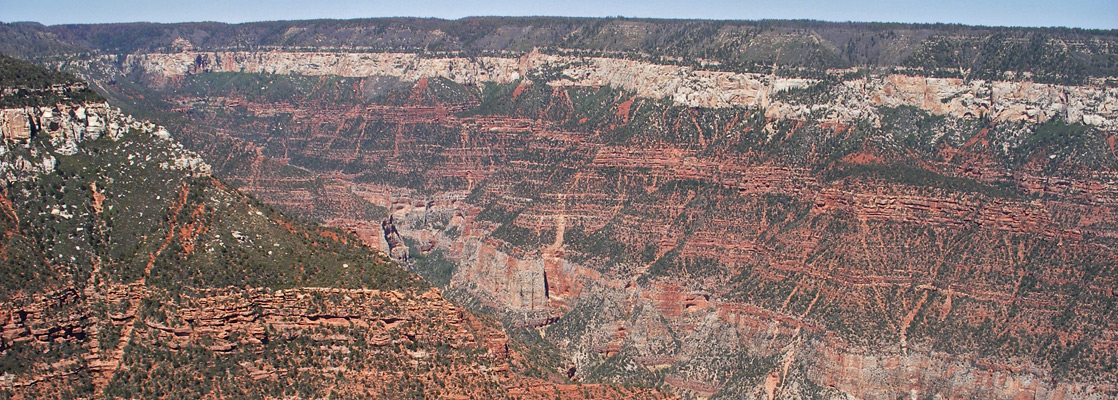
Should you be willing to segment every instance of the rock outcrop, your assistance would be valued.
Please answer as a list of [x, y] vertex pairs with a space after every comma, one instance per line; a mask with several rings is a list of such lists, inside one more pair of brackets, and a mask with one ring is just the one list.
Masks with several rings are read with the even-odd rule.
[[[3, 141], [0, 157], [11, 152], [14, 145], [31, 148], [28, 143], [34, 135], [44, 135], [53, 148], [50, 153], [66, 156], [77, 154], [79, 143], [95, 140], [105, 136], [114, 141], [130, 130], [152, 135], [163, 140], [170, 140], [170, 136], [166, 129], [149, 122], [137, 120], [105, 103], [71, 105], [67, 104], [0, 110], [0, 137]], [[18, 180], [34, 178], [37, 174], [53, 172], [57, 161], [53, 155], [32, 149], [30, 158], [19, 156], [9, 156], [9, 161], [0, 163], [0, 175], [9, 184]], [[185, 171], [195, 177], [205, 177], [210, 175], [212, 168], [195, 153], [184, 149], [176, 143], [172, 146], [178, 154], [172, 162], [164, 163], [163, 168]]]

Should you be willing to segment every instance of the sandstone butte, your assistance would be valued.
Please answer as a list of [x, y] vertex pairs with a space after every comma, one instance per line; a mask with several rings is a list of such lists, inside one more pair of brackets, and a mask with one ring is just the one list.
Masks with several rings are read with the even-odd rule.
[[[511, 374], [500, 390], [512, 397], [553, 391], [598, 398], [615, 389], [640, 398], [653, 393], [621, 388], [662, 388], [687, 398], [1111, 398], [1118, 394], [1115, 217], [1118, 207], [1118, 91], [1106, 76], [1075, 83], [1043, 81], [1016, 70], [979, 78], [917, 68], [828, 69], [815, 74], [752, 72], [656, 60], [633, 53], [556, 48], [469, 54], [276, 45], [260, 50], [197, 46], [167, 25], [165, 41], [124, 54], [104, 48], [43, 59], [89, 78], [107, 97], [172, 124], [185, 147], [200, 154], [225, 182], [278, 209], [349, 232], [438, 286], [457, 306], [439, 297], [410, 314], [378, 314], [384, 297], [326, 288], [197, 295], [174, 311], [184, 323], [142, 327], [153, 343], [200, 343], [220, 355], [279, 331], [299, 330], [328, 353], [341, 336], [391, 346], [419, 339], [380, 336], [401, 321], [432, 321], [441, 336], [419, 342], [479, 348], [487, 371], [545, 361], [571, 380], [559, 385]], [[321, 312], [310, 313], [300, 298], [320, 290], [335, 294]], [[346, 372], [337, 385], [349, 391], [384, 378]], [[656, 23], [615, 21], [605, 24], [632, 36]], [[285, 376], [254, 363], [250, 375], [274, 379]], [[425, 360], [424, 353], [403, 345], [402, 360]], [[305, 28], [280, 24], [296, 42]], [[323, 325], [357, 327], [316, 335]], [[526, 343], [518, 360], [506, 343]], [[439, 36], [417, 24], [406, 30]], [[446, 369], [427, 375], [442, 382]]]

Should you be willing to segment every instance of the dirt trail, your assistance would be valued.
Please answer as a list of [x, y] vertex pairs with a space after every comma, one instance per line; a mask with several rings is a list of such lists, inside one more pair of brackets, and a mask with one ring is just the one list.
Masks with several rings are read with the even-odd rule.
[[99, 329], [95, 331], [91, 342], [94, 346], [93, 352], [98, 359], [101, 370], [100, 376], [95, 376], [93, 382], [95, 389], [103, 391], [119, 370], [125, 352], [125, 348], [132, 338], [134, 331], [135, 319], [141, 303], [145, 296], [146, 279], [150, 274], [158, 257], [170, 244], [173, 240], [177, 229], [177, 217], [185, 205], [188, 193], [187, 187], [184, 183], [179, 192], [179, 199], [174, 202], [169, 210], [170, 220], [170, 227], [159, 248], [150, 255], [142, 276], [134, 283], [127, 285], [130, 300], [128, 309], [123, 315], [124, 319], [119, 340], [108, 355], [108, 359], [103, 359], [100, 352], [101, 334]]
[[905, 317], [900, 325], [899, 333], [902, 352], [907, 357], [907, 331], [910, 325], [928, 298], [928, 291], [924, 290], [921, 297], [915, 305]]

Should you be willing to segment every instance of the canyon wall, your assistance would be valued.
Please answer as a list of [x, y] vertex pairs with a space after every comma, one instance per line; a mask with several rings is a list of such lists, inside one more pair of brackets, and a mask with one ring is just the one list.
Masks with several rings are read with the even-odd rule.
[[466, 307], [494, 313], [509, 330], [559, 354], [557, 362], [571, 379], [669, 388], [687, 397], [764, 398], [1111, 398], [1118, 390], [1114, 385], [1116, 248], [1113, 218], [1118, 210], [1118, 93], [1112, 85], [1039, 83], [1026, 79], [982, 80], [913, 75], [921, 71], [877, 69], [833, 70], [811, 77], [726, 71], [616, 57], [533, 51], [514, 56], [467, 57], [333, 50], [329, 51], [195, 51], [97, 55], [64, 64], [92, 78], [116, 101], [134, 101], [144, 111], [182, 116], [183, 141], [215, 164], [214, 172], [268, 204], [353, 232], [369, 245], [398, 257]]
[[0, 109], [0, 175], [6, 181], [0, 195], [0, 396], [11, 398], [170, 397], [174, 398], [325, 397], [569, 398], [671, 398], [660, 391], [601, 385], [575, 385], [534, 359], [494, 321], [474, 315], [442, 298], [442, 294], [346, 233], [293, 220], [214, 179], [210, 164], [174, 140], [167, 128], [131, 116], [107, 104], [72, 101]]
[[798, 104], [772, 98], [775, 93], [809, 87], [820, 83], [818, 79], [785, 78], [774, 75], [701, 70], [688, 67], [612, 58], [560, 56], [530, 53], [518, 58], [481, 57], [471, 58], [439, 58], [407, 53], [273, 52], [193, 52], [108, 56], [100, 62], [120, 63], [122, 73], [139, 73], [150, 77], [156, 86], [169, 84], [191, 73], [230, 72], [317, 76], [363, 77], [384, 76], [414, 82], [424, 78], [446, 78], [463, 85], [478, 85], [540, 79], [550, 86], [600, 87], [609, 86], [626, 90], [640, 97], [651, 99], [666, 98], [681, 106], [711, 108], [741, 107], [764, 108], [772, 118], [821, 119], [848, 122], [861, 119], [875, 119], [875, 106], [911, 106], [936, 114], [973, 118], [986, 117], [995, 121], [1019, 121], [1042, 122], [1058, 117], [1069, 123], [1081, 123], [1111, 130], [1118, 128], [1118, 89], [1111, 87], [1089, 87], [1034, 83], [1029, 81], [988, 81], [887, 74], [843, 80], [839, 84], [824, 87], [835, 99], [824, 104]]

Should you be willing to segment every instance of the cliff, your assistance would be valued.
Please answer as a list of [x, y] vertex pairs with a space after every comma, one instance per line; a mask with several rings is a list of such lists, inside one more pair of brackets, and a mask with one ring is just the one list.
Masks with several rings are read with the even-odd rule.
[[[444, 78], [466, 86], [536, 80], [553, 87], [615, 87], [648, 99], [666, 98], [681, 106], [711, 108], [747, 107], [765, 109], [767, 117], [785, 119], [820, 119], [847, 123], [857, 120], [878, 121], [877, 106], [911, 106], [939, 115], [988, 119], [999, 122], [1024, 120], [1039, 123], [1055, 118], [1112, 130], [1118, 128], [1118, 90], [1112, 87], [1074, 86], [1036, 83], [1028, 81], [993, 81], [886, 74], [842, 80], [842, 71], [833, 72], [841, 81], [782, 77], [772, 74], [708, 71], [689, 67], [601, 57], [577, 57], [530, 53], [518, 58], [485, 57], [469, 58], [442, 58], [405, 53], [273, 52], [185, 52], [169, 54], [141, 54], [124, 56], [119, 73], [143, 75], [155, 88], [178, 82], [191, 73], [229, 72], [316, 76], [364, 77], [376, 76], [391, 77], [412, 83], [425, 78]], [[782, 92], [795, 93], [814, 86], [829, 93], [831, 102], [807, 104], [773, 95]], [[95, 64], [108, 63], [119, 56], [106, 56]]]

